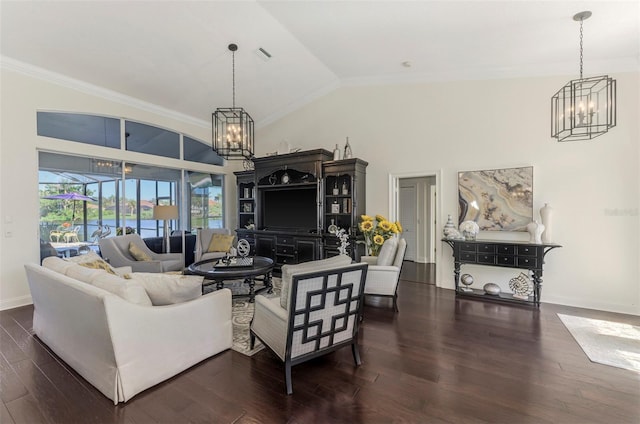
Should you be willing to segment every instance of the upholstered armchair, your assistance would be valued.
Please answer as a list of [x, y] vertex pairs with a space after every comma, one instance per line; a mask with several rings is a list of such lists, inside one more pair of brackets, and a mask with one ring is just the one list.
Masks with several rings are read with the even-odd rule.
[[392, 298], [394, 310], [398, 312], [397, 299], [397, 291], [399, 278], [406, 250], [406, 241], [403, 239], [393, 238], [386, 240], [381, 249], [378, 256], [362, 256], [360, 261], [369, 264], [364, 291], [365, 296], [369, 295]]
[[[259, 294], [255, 298], [255, 311], [250, 330], [250, 342], [253, 349], [256, 336], [285, 363], [285, 378], [287, 394], [292, 394], [291, 368], [295, 365], [350, 345], [356, 366], [361, 364], [357, 343], [359, 319], [363, 302], [363, 289], [368, 265], [361, 263], [338, 265], [326, 263], [325, 269], [291, 274], [291, 287], [287, 290], [289, 302], [281, 302], [281, 297], [269, 298]], [[310, 262], [301, 265], [314, 264]]]
[[[195, 262], [199, 262], [204, 260], [222, 258], [227, 254], [228, 254], [235, 241], [235, 237], [232, 236], [230, 229], [220, 228], [206, 228], [197, 230], [196, 240]], [[214, 235], [217, 240], [214, 241]]]
[[133, 272], [158, 272], [179, 271], [184, 268], [184, 261], [181, 253], [156, 253], [149, 249], [142, 239], [138, 234], [128, 234], [119, 236], [103, 238], [98, 241], [102, 257], [110, 263], [114, 267], [130, 266]]

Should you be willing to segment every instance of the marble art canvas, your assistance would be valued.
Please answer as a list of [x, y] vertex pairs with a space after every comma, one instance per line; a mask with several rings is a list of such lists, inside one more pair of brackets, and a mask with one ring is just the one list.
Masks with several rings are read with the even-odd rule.
[[482, 231], [526, 231], [526, 227], [533, 219], [533, 167], [520, 167], [503, 169], [459, 172], [458, 176], [459, 198], [459, 223], [469, 220], [476, 222]]

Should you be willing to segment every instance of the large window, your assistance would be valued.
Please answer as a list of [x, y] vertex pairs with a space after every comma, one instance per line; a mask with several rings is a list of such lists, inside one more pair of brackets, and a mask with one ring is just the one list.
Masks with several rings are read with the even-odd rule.
[[[192, 188], [189, 180], [181, 184], [182, 170], [140, 164], [81, 157], [45, 152], [39, 152], [40, 167], [39, 178], [41, 239], [58, 243], [58, 234], [80, 226], [77, 239], [82, 242], [96, 242], [100, 236], [112, 236], [134, 231], [144, 237], [163, 236], [163, 223], [153, 219], [153, 206], [175, 204], [182, 210], [180, 187], [186, 187], [185, 210], [193, 211], [183, 220], [170, 221], [170, 230], [184, 229], [192, 231], [204, 227], [218, 228], [223, 226], [223, 201], [222, 196], [223, 176], [186, 171], [185, 175], [206, 175], [206, 185], [200, 181], [199, 187]], [[45, 198], [70, 193], [77, 193], [91, 199], [78, 201], [63, 198], [57, 199]], [[195, 198], [198, 204], [194, 206], [194, 189], [197, 194]]]
[[[144, 237], [163, 236], [163, 223], [153, 219], [153, 206], [158, 205], [178, 205], [181, 212], [181, 219], [170, 222], [170, 230], [180, 229], [194, 231], [198, 228], [216, 228], [224, 226], [223, 187], [224, 176], [97, 158], [91, 158], [40, 152], [40, 183], [41, 239], [52, 240], [51, 233], [59, 234], [78, 227], [78, 240], [93, 242], [100, 238], [134, 231]], [[138, 152], [151, 155], [222, 166], [223, 161], [207, 143], [173, 131], [123, 119], [64, 112], [37, 112], [38, 135], [70, 141]], [[82, 200], [71, 200], [62, 196], [71, 193], [87, 197]], [[64, 198], [44, 198], [53, 196]]]

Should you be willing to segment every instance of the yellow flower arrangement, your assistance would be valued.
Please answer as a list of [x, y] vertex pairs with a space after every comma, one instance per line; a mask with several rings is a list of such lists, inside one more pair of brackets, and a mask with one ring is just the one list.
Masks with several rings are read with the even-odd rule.
[[361, 215], [360, 220], [359, 229], [364, 235], [367, 253], [368, 255], [377, 256], [379, 253], [381, 247], [385, 241], [393, 236], [402, 232], [402, 225], [397, 220], [395, 223], [388, 220], [383, 215], [375, 215], [375, 219], [368, 215]]

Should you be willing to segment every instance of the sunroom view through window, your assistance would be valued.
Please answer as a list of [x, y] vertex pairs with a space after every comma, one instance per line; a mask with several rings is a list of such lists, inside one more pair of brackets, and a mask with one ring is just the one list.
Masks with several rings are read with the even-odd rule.
[[[153, 208], [157, 205], [178, 205], [181, 218], [169, 221], [169, 231], [182, 230], [194, 232], [199, 228], [221, 228], [223, 224], [222, 176], [188, 171], [184, 172], [185, 178], [182, 184], [182, 170], [133, 163], [40, 152], [39, 157], [40, 234], [42, 241], [50, 242], [62, 250], [59, 244], [81, 243], [96, 247], [98, 239], [128, 233], [137, 233], [143, 238], [164, 236], [164, 221], [153, 220]], [[182, 189], [185, 193], [183, 206]]]

